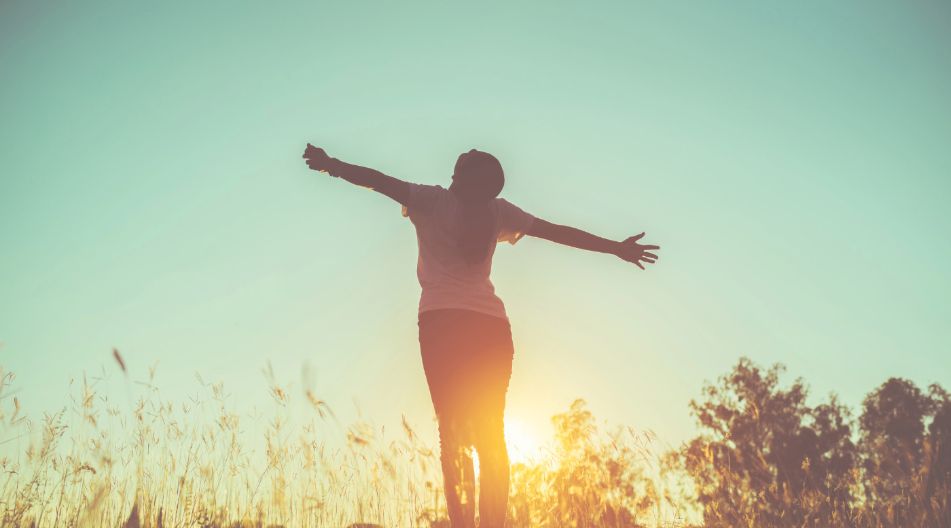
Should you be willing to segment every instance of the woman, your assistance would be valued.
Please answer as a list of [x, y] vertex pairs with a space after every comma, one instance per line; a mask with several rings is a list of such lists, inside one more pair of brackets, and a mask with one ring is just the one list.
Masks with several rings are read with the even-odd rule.
[[419, 252], [417, 272], [422, 291], [419, 307], [419, 340], [424, 368], [438, 422], [444, 483], [449, 517], [453, 528], [475, 527], [475, 480], [470, 448], [477, 452], [480, 464], [479, 515], [481, 528], [503, 527], [507, 508], [509, 467], [503, 429], [504, 402], [512, 367], [514, 349], [509, 324], [502, 301], [496, 295], [489, 275], [496, 242], [507, 241], [514, 245], [525, 234], [581, 249], [613, 254], [644, 269], [643, 263], [655, 263], [658, 246], [638, 244], [644, 233], [619, 242], [602, 238], [581, 230], [536, 218], [498, 196], [504, 185], [504, 173], [498, 160], [490, 154], [472, 149], [458, 157], [449, 188], [405, 182], [372, 169], [349, 164], [328, 156], [324, 150], [308, 144], [303, 156], [310, 168], [372, 189], [400, 203], [416, 229]]

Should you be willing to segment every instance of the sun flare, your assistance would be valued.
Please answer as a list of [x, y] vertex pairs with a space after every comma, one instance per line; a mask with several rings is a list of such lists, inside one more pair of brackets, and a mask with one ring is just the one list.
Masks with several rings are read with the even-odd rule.
[[539, 435], [523, 421], [517, 418], [506, 416], [504, 420], [504, 427], [506, 444], [511, 462], [525, 462], [539, 459], [542, 454], [542, 446]]

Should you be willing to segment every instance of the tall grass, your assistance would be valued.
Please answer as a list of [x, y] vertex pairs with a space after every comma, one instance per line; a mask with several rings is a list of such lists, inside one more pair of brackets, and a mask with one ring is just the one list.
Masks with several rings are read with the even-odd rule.
[[[224, 385], [197, 379], [198, 393], [181, 401], [163, 399], [154, 382], [154, 368], [131, 406], [118, 404], [97, 390], [98, 380], [84, 377], [72, 386], [73, 397], [65, 410], [35, 419], [26, 416], [20, 400], [9, 392], [15, 375], [0, 371], [0, 417], [7, 455], [0, 460], [0, 518], [3, 526], [29, 527], [118, 526], [167, 527], [341, 527], [371, 523], [384, 526], [445, 527], [446, 523], [435, 438], [422, 438], [404, 417], [398, 436], [389, 439], [383, 430], [364, 422], [341, 424], [328, 405], [310, 390], [293, 394], [266, 369], [272, 408], [266, 416], [238, 412], [230, 408]], [[580, 400], [554, 419], [558, 438], [548, 458], [512, 466], [511, 527], [659, 526], [685, 514], [665, 489], [652, 448], [653, 436], [624, 428], [602, 433]], [[294, 399], [308, 407], [307, 417], [289, 410]], [[267, 424], [263, 432], [249, 433], [262, 419]], [[127, 366], [117, 351], [114, 358], [124, 373]]]
[[[396, 435], [365, 422], [340, 423], [330, 407], [311, 390], [293, 391], [278, 381], [269, 367], [264, 373], [271, 402], [268, 413], [240, 412], [232, 408], [224, 386], [197, 378], [197, 393], [180, 400], [163, 399], [151, 369], [138, 398], [118, 404], [97, 390], [100, 378], [83, 378], [72, 385], [72, 398], [62, 411], [32, 418], [12, 388], [16, 377], [0, 368], [0, 485], [0, 526], [21, 527], [348, 527], [402, 527], [447, 528], [436, 439], [421, 436], [405, 418]], [[512, 466], [509, 526], [513, 528], [682, 527], [702, 519], [707, 528], [870, 528], [951, 528], [951, 395], [935, 383], [924, 392], [907, 380], [890, 378], [866, 397], [857, 423], [835, 397], [811, 406], [802, 379], [784, 387], [779, 380], [780, 365], [764, 370], [744, 358], [727, 374], [702, 389], [702, 399], [690, 402], [699, 435], [676, 448], [659, 448], [652, 432], [601, 425], [580, 399], [552, 419], [555, 435], [544, 457]], [[128, 376], [121, 354], [113, 352], [120, 369]]]

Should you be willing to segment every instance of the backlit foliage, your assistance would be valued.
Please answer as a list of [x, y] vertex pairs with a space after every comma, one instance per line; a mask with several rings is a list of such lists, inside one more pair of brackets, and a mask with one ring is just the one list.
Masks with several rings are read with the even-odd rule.
[[[296, 393], [278, 383], [269, 368], [265, 370], [273, 410], [265, 414], [241, 414], [230, 408], [226, 388], [198, 377], [199, 392], [182, 402], [165, 401], [151, 380], [142, 383], [145, 394], [130, 407], [118, 404], [96, 390], [97, 381], [84, 378], [74, 386], [76, 396], [67, 409], [34, 422], [24, 416], [19, 399], [5, 396], [15, 378], [6, 373], [0, 392], [4, 439], [17, 440], [23, 447], [0, 461], [3, 477], [0, 486], [2, 526], [70, 527], [74, 526], [211, 527], [311, 527], [382, 526], [447, 527], [435, 439], [422, 439], [405, 418], [395, 439], [368, 423], [339, 424], [331, 408], [308, 389], [299, 397], [310, 409], [304, 421], [290, 410]], [[514, 466], [511, 527], [597, 526], [628, 527], [657, 524], [656, 489], [644, 472], [652, 456], [644, 439], [627, 428], [603, 437], [580, 400], [567, 413], [554, 417], [559, 440], [553, 458]], [[248, 434], [249, 424], [266, 424], [260, 434]]]
[[703, 388], [703, 398], [690, 404], [702, 434], [684, 445], [672, 461], [694, 481], [694, 498], [702, 508], [705, 526], [730, 528], [745, 527], [951, 527], [951, 486], [951, 406], [947, 392], [934, 384], [927, 395], [907, 380], [891, 378], [866, 398], [857, 428], [847, 409], [833, 397], [814, 406], [807, 403], [807, 389], [801, 379], [784, 388], [778, 383], [782, 367], [777, 365], [765, 371], [743, 358], [730, 373]]
[[[397, 435], [363, 422], [343, 424], [313, 390], [291, 391], [265, 369], [271, 405], [268, 412], [241, 413], [232, 408], [224, 386], [198, 378], [198, 393], [181, 400], [164, 400], [150, 373], [137, 399], [116, 403], [97, 390], [98, 378], [74, 382], [72, 400], [60, 411], [33, 419], [16, 394], [14, 374], [0, 372], [0, 525], [19, 527], [326, 527], [369, 526], [447, 528], [435, 439], [423, 439], [405, 418]], [[509, 526], [514, 528], [677, 527], [681, 526], [793, 528], [946, 528], [951, 526], [951, 396], [937, 384], [924, 391], [905, 379], [890, 378], [866, 397], [857, 418], [833, 396], [813, 404], [802, 379], [783, 386], [780, 365], [765, 370], [744, 358], [728, 373], [707, 386], [690, 406], [699, 434], [678, 448], [660, 449], [652, 432], [600, 424], [580, 399], [552, 419], [556, 436], [543, 457], [512, 466]], [[130, 376], [117, 350], [114, 355], [124, 377]]]

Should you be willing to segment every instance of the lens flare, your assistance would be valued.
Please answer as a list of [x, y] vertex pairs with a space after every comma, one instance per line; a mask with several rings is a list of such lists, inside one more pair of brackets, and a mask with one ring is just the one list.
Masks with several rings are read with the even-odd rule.
[[505, 438], [509, 456], [511, 462], [525, 462], [541, 458], [541, 443], [537, 434], [523, 421], [517, 418], [506, 416], [504, 420]]

